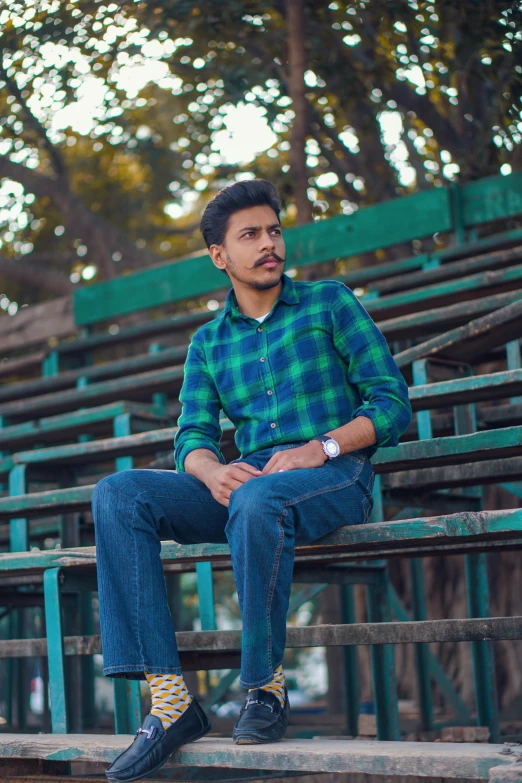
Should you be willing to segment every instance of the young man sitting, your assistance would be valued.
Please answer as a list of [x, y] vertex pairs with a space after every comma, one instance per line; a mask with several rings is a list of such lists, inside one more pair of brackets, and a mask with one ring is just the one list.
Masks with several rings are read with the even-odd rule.
[[[229, 276], [232, 286], [220, 315], [197, 330], [189, 346], [180, 398], [182, 405], [175, 442], [176, 471], [128, 469], [99, 481], [93, 498], [104, 667], [106, 676], [148, 680], [153, 705], [132, 745], [106, 770], [112, 781], [132, 781], [155, 772], [179, 746], [207, 734], [211, 725], [195, 698], [187, 690], [180, 665], [160, 557], [161, 540], [174, 540], [182, 544], [229, 543], [243, 623], [240, 683], [249, 692], [233, 731], [233, 740], [241, 745], [281, 740], [288, 724], [289, 706], [282, 665], [286, 638], [286, 622], [296, 545], [305, 545], [345, 525], [365, 524], [371, 511], [374, 473], [369, 459], [379, 446], [394, 446], [412, 418], [407, 388], [382, 335], [353, 293], [339, 281], [299, 282], [284, 274], [285, 249], [279, 217], [281, 205], [275, 188], [264, 180], [239, 181], [221, 191], [206, 207], [200, 224], [213, 264]], [[221, 408], [236, 427], [235, 441], [241, 457], [227, 465], [219, 448]]]

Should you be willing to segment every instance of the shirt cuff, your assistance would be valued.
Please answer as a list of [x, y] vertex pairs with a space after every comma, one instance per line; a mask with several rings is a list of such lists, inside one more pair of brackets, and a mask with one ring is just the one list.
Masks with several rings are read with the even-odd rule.
[[385, 446], [397, 446], [399, 442], [397, 435], [394, 429], [390, 424], [389, 420], [382, 410], [371, 407], [362, 407], [354, 412], [353, 419], [357, 418], [361, 416], [369, 419], [372, 423], [374, 427], [376, 435], [376, 443], [372, 446], [376, 449]]
[[206, 440], [200, 440], [191, 438], [193, 439], [188, 440], [175, 450], [175, 464], [177, 473], [182, 473], [186, 472], [184, 466], [186, 458], [191, 451], [203, 448], [209, 450], [217, 456], [221, 464], [226, 465], [226, 462], [220, 450], [213, 444]]

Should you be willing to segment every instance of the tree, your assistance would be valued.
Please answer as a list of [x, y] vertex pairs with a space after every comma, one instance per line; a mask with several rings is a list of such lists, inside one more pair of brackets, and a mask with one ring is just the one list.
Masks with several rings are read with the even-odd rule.
[[[521, 19], [520, 4], [503, 0], [416, 2], [412, 0], [361, 0], [352, 3], [278, 0], [265, 4], [231, 1], [224, 7], [218, 0], [103, 3], [99, 0], [48, 4], [36, 0], [13, 3], [0, 16], [3, 51], [0, 73], [0, 176], [5, 177], [3, 247], [4, 258], [40, 265], [42, 282], [47, 270], [78, 279], [86, 265], [97, 265], [99, 277], [108, 277], [202, 248], [196, 225], [199, 211], [214, 191], [235, 176], [263, 176], [276, 180], [283, 198], [285, 223], [351, 212], [360, 206], [451, 181], [497, 173], [502, 165], [517, 167], [520, 161]], [[224, 130], [228, 110], [241, 102], [262, 111], [274, 135], [274, 144], [248, 163], [230, 166], [216, 151], [218, 134]], [[72, 127], [52, 125], [58, 112], [80, 107], [88, 86], [99, 91], [98, 105], [91, 109], [91, 127], [71, 118]], [[123, 74], [132, 66], [137, 74], [132, 90], [123, 87]], [[155, 64], [155, 76], [147, 81], [138, 70]], [[14, 193], [10, 181], [24, 186]], [[50, 274], [46, 291], [57, 281]]]

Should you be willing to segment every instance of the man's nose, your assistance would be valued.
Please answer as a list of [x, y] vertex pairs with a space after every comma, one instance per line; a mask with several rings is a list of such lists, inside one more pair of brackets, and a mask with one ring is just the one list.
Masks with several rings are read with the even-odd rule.
[[264, 253], [273, 251], [275, 247], [274, 240], [273, 236], [268, 232], [263, 232], [260, 238], [260, 244], [259, 249], [261, 253]]

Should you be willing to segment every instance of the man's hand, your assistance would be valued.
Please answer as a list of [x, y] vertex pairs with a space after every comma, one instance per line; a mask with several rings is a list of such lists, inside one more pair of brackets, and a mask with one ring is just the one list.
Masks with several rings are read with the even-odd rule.
[[309, 468], [318, 467], [324, 464], [327, 459], [322, 449], [322, 444], [318, 441], [312, 441], [302, 446], [277, 452], [273, 455], [264, 468], [261, 475], [266, 475], [272, 473], [300, 468]]
[[217, 464], [213, 466], [208, 477], [205, 481], [206, 486], [210, 489], [212, 495], [217, 502], [227, 507], [229, 506], [229, 500], [232, 491], [251, 479], [262, 475], [260, 471], [246, 462], [239, 462], [227, 465]]

